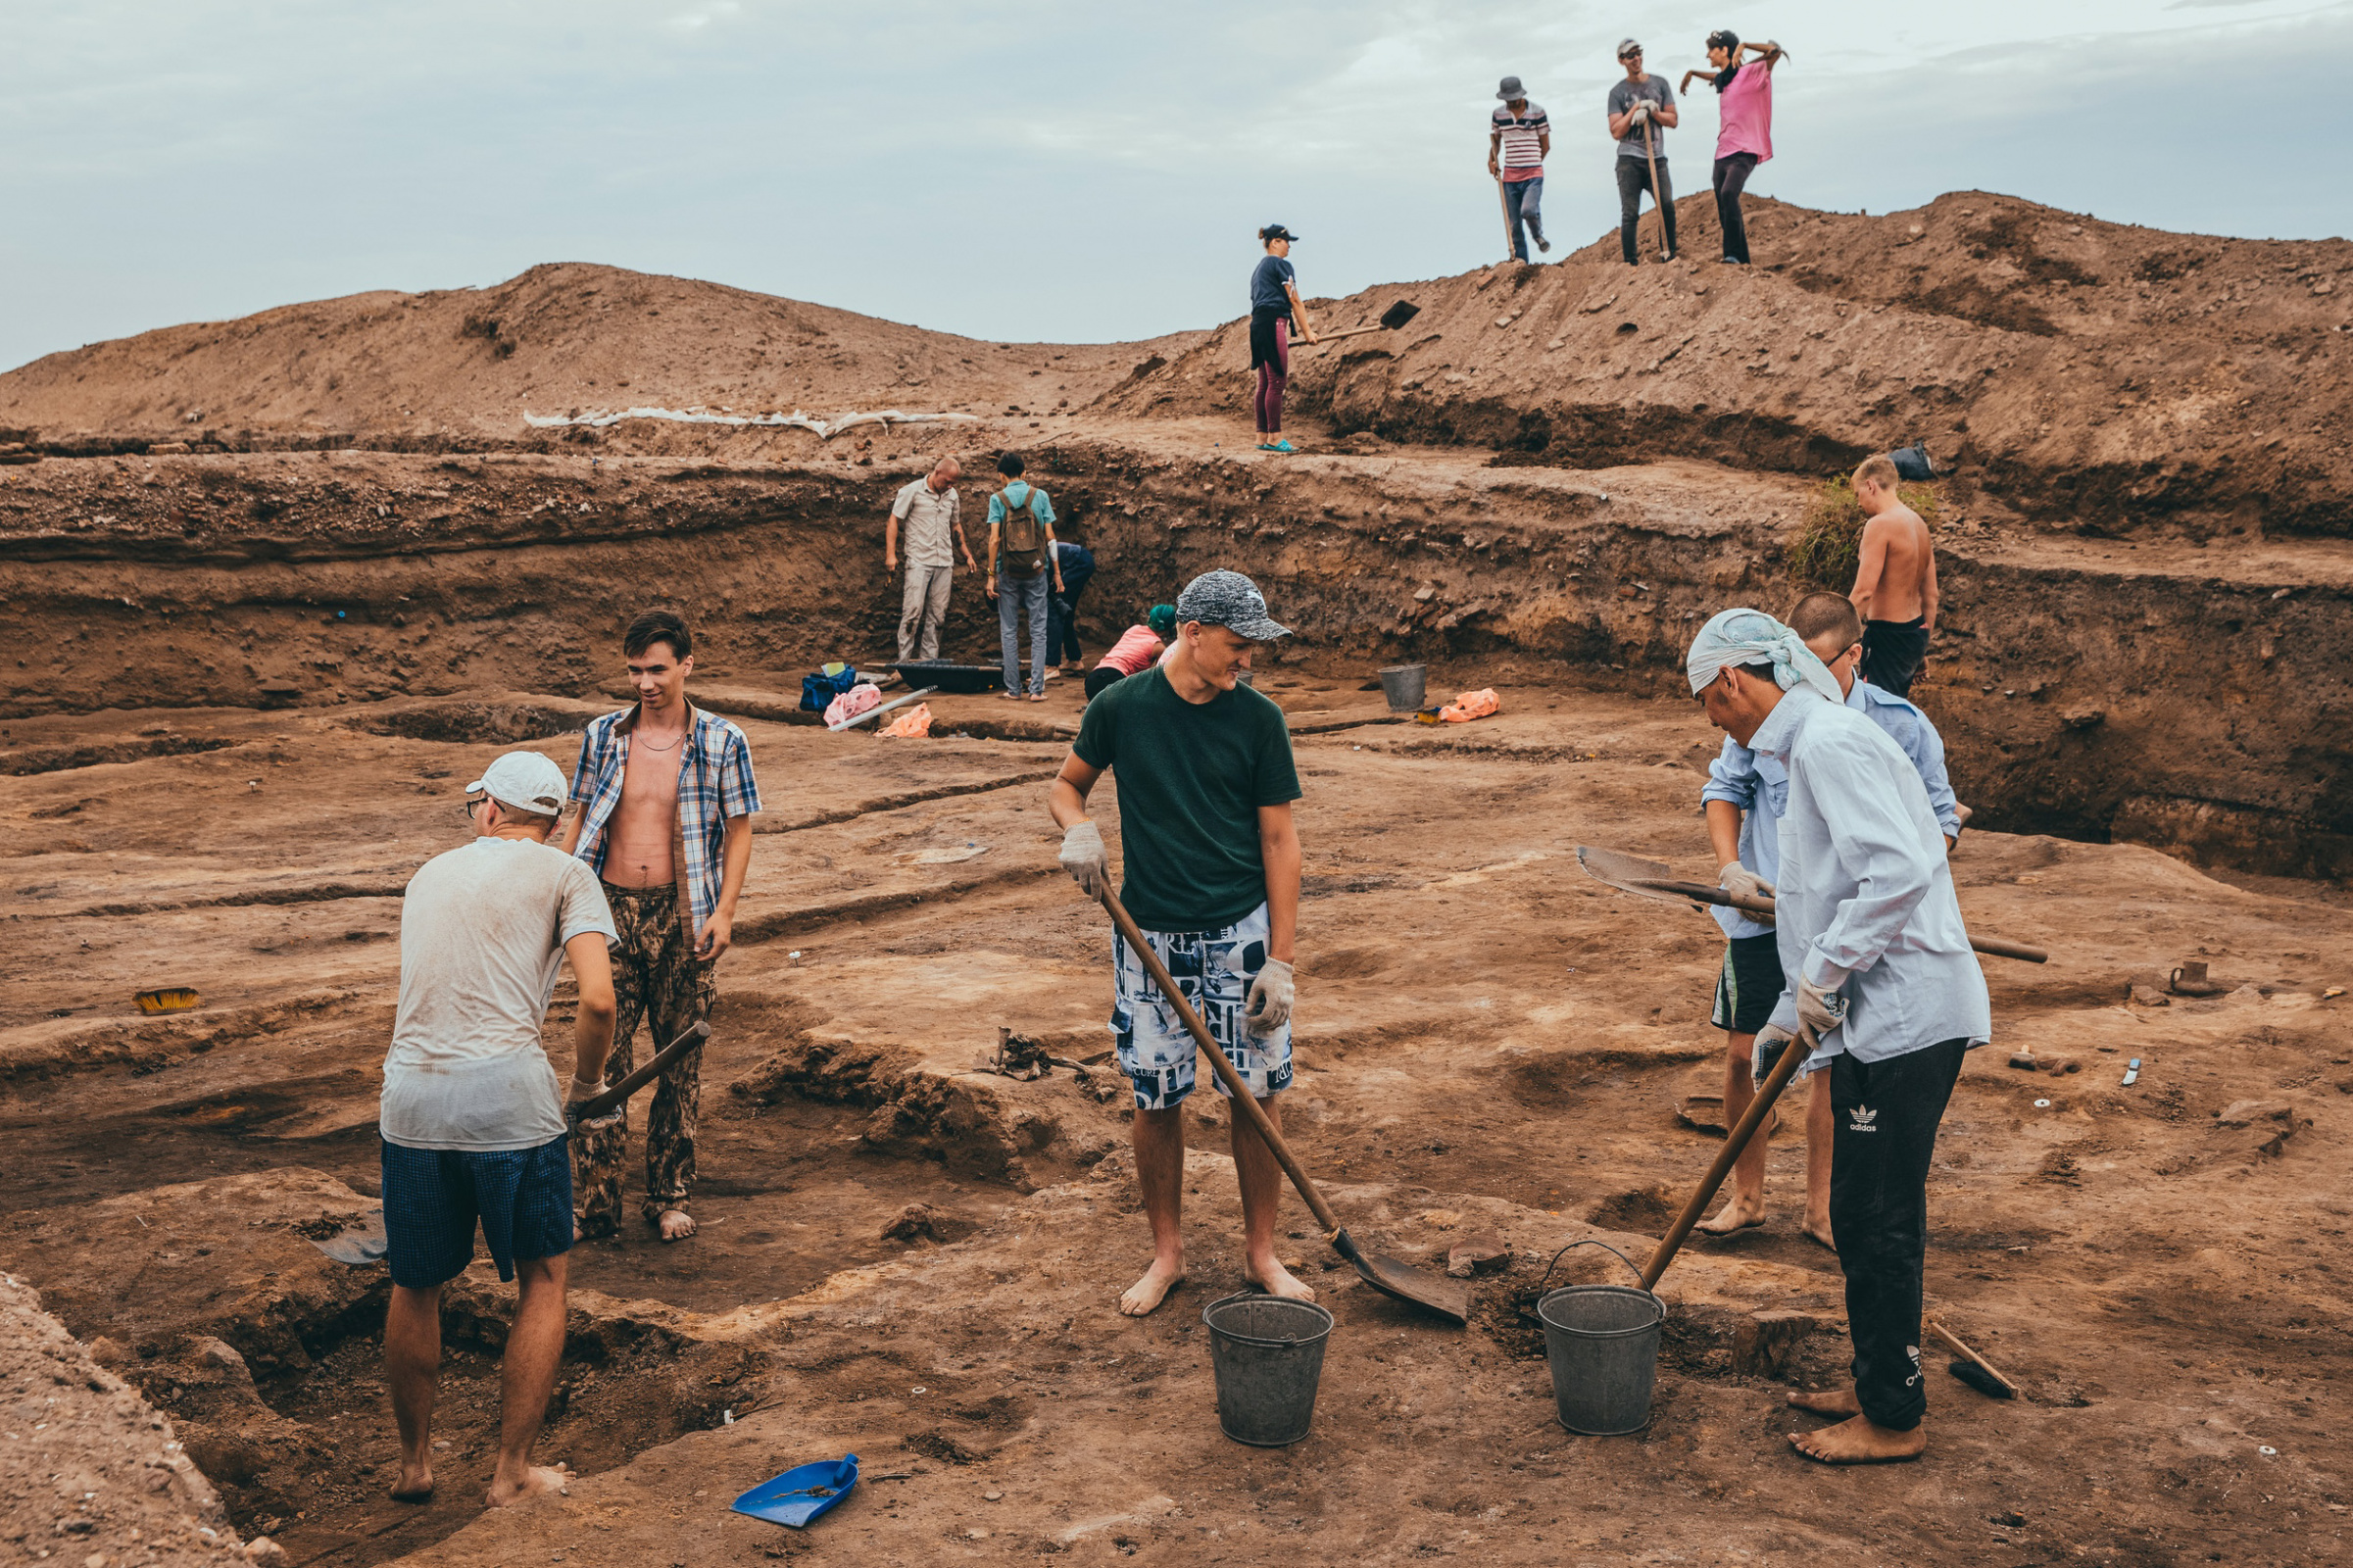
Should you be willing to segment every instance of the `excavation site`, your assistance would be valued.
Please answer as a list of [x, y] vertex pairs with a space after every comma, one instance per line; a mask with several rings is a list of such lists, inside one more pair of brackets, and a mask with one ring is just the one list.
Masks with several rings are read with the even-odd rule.
[[[497, 1565], [1553, 1563], [2306, 1564], [2345, 1557], [2353, 1133], [2353, 244], [2170, 234], [1974, 190], [1868, 218], [1749, 199], [1755, 267], [1620, 264], [1616, 241], [1307, 304], [1330, 343], [1294, 346], [1288, 455], [1255, 444], [1247, 319], [1108, 346], [977, 341], [711, 283], [564, 263], [473, 290], [352, 295], [89, 345], [0, 375], [0, 571], [19, 684], [1, 728], [0, 1551], [8, 1562]], [[1966, 1054], [1928, 1174], [1924, 1454], [1912, 1464], [1825, 1467], [1790, 1446], [1853, 1358], [1839, 1256], [1802, 1230], [1807, 1082], [1768, 1120], [1764, 1223], [1686, 1240], [1658, 1278], [1646, 1401], [1615, 1436], [1568, 1431], [1540, 1303], [1564, 1287], [1632, 1287], [1733, 1134], [1715, 998], [1726, 939], [1700, 904], [1601, 881], [1581, 847], [1660, 861], [1662, 880], [1717, 886], [1701, 793], [1722, 739], [1686, 678], [1686, 649], [1717, 612], [1848, 587], [1855, 466], [1918, 442], [1936, 473], [1902, 492], [1933, 526], [1940, 610], [1913, 701], [1935, 722], [1966, 819], [1948, 865], [1970, 933], [2048, 955], [1983, 957], [1993, 1038]], [[534, 1453], [565, 1489], [489, 1508], [516, 1294], [485, 1250], [444, 1289], [430, 1498], [398, 1501], [379, 1100], [401, 989], [404, 889], [476, 831], [466, 786], [516, 750], [574, 774], [591, 722], [635, 703], [622, 633], [649, 607], [692, 624], [691, 700], [741, 728], [762, 798], [701, 1056], [692, 1237], [667, 1243], [641, 1216], [648, 1095], [632, 1102], [619, 1229], [571, 1248], [559, 1372]], [[1283, 710], [1299, 778], [1297, 999], [1281, 1134], [1357, 1249], [1468, 1298], [1461, 1322], [1378, 1290], [1286, 1182], [1275, 1249], [1332, 1317], [1304, 1437], [1238, 1443], [1210, 1305], [1247, 1290], [1229, 1102], [1202, 1081], [1186, 1108], [1183, 1280], [1150, 1316], [1118, 1306], [1153, 1255], [1113, 1031], [1112, 918], [1065, 874], [1050, 792], [1080, 729], [1085, 676], [1050, 679], [1039, 703], [946, 686], [847, 729], [803, 704], [807, 676], [898, 663], [902, 578], [884, 560], [893, 498], [951, 456], [974, 551], [1008, 452], [1096, 564], [1074, 617], [1087, 665], [1203, 571], [1245, 572], [1291, 635], [1258, 646], [1250, 684]], [[959, 551], [940, 658], [995, 669], [999, 615]], [[858, 1455], [805, 1529], [730, 1506], [771, 1477]], [[581, 982], [566, 964], [543, 1035], [566, 1081]], [[1107, 772], [1089, 803], [1119, 868], [1121, 777]], [[1424, 695], [1395, 708], [1381, 672], [1411, 666]]]

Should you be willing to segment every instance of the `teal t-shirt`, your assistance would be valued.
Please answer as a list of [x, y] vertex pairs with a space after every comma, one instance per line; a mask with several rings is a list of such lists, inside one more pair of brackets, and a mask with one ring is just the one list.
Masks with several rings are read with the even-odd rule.
[[1159, 665], [1107, 686], [1087, 705], [1073, 752], [1090, 766], [1113, 770], [1117, 779], [1124, 870], [1121, 900], [1141, 927], [1161, 932], [1208, 932], [1234, 924], [1266, 901], [1256, 809], [1295, 801], [1301, 795], [1283, 712], [1273, 701], [1244, 685], [1198, 706], [1176, 695]]

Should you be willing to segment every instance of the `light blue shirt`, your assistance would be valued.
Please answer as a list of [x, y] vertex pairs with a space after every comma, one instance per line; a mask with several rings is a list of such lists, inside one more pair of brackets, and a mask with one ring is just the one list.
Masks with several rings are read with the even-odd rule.
[[[1728, 735], [1709, 770], [1710, 781], [1702, 790], [1702, 800], [1732, 803], [1744, 813], [1739, 844], [1740, 863], [1777, 887], [1779, 880], [1778, 826], [1787, 799], [1787, 773], [1775, 760], [1761, 759]], [[1865, 714], [1886, 731], [1915, 764], [1944, 838], [1957, 840], [1960, 829], [1958, 804], [1947, 778], [1943, 742], [1931, 719], [1908, 700], [1857, 678], [1851, 685], [1844, 706]], [[1769, 935], [1775, 927], [1728, 906], [1715, 906], [1710, 910], [1729, 939]]]
[[1009, 482], [1001, 492], [992, 496], [986, 521], [992, 525], [1001, 525], [1006, 520], [1005, 500], [1009, 496], [1014, 507], [1029, 507], [1043, 525], [1052, 527], [1056, 519], [1049, 498], [1042, 489], [1037, 489], [1023, 480], [1016, 479]]
[[1786, 788], [1778, 834], [1777, 938], [1786, 986], [1771, 1021], [1794, 1033], [1797, 1028], [1794, 986], [1799, 977], [1844, 994], [1850, 1005], [1845, 1023], [1823, 1038], [1808, 1070], [1843, 1051], [1864, 1061], [1882, 1060], [1959, 1037], [1980, 1045], [1990, 1039], [1989, 996], [1959, 909], [1941, 831], [1915, 764], [1886, 732], [1850, 706], [1841, 708], [1801, 687], [1786, 694], [1748, 743], [1757, 757], [1780, 764]]

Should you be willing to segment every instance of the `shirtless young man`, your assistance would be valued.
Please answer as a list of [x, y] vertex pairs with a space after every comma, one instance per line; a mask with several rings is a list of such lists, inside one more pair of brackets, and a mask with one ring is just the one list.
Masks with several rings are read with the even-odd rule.
[[[691, 635], [681, 618], [667, 611], [647, 611], [629, 624], [623, 643], [627, 671], [640, 702], [589, 724], [569, 796], [582, 807], [568, 821], [564, 847], [597, 870], [619, 932], [612, 955], [618, 1007], [607, 1081], [617, 1083], [632, 1070], [634, 1036], [641, 1017], [649, 1023], [656, 1052], [708, 1015], [715, 993], [713, 966], [727, 949], [752, 847], [751, 815], [761, 808], [746, 738], [734, 723], [694, 707], [683, 689], [693, 667]], [[643, 1215], [666, 1243], [682, 1240], [697, 1229], [687, 1207], [694, 1180], [700, 1051], [664, 1069], [648, 1114]], [[617, 1231], [627, 1129], [625, 1111], [608, 1126], [581, 1129], [577, 1142], [580, 1236], [606, 1236]]]
[[[1121, 902], [1278, 1131], [1277, 1095], [1291, 1084], [1292, 966], [1302, 864], [1292, 806], [1301, 793], [1280, 707], [1240, 681], [1257, 645], [1287, 635], [1249, 577], [1214, 569], [1192, 580], [1175, 601], [1175, 640], [1161, 662], [1110, 685], [1087, 704], [1075, 744], [1049, 795], [1053, 817], [1066, 830], [1059, 860], [1091, 898], [1109, 885], [1105, 845], [1086, 807], [1089, 794], [1106, 770], [1116, 770], [1125, 872]], [[1155, 1255], [1150, 1268], [1119, 1299], [1121, 1313], [1140, 1317], [1156, 1309], [1183, 1279], [1184, 1107], [1196, 1081], [1198, 1045], [1122, 937], [1113, 935], [1114, 1032], [1118, 1061], [1134, 1090], [1133, 1146]], [[1279, 1262], [1273, 1237], [1284, 1176], [1271, 1151], [1246, 1119], [1231, 1116], [1231, 1140], [1245, 1222], [1244, 1275], [1248, 1283], [1271, 1295], [1311, 1301], [1315, 1294]]]
[[1938, 600], [1933, 540], [1926, 522], [1897, 498], [1898, 475], [1891, 460], [1884, 455], [1868, 458], [1853, 473], [1852, 488], [1867, 518], [1861, 537], [1857, 576], [1848, 596], [1865, 624], [1861, 669], [1862, 677], [1884, 690], [1904, 698], [1921, 669], [1935, 627]]
[[[1948, 781], [1941, 737], [1919, 708], [1857, 677], [1863, 628], [1848, 599], [1826, 591], [1807, 595], [1792, 609], [1788, 623], [1836, 679], [1849, 707], [1878, 724], [1914, 763], [1948, 847], [1956, 843], [1964, 816]], [[1727, 735], [1702, 795], [1710, 840], [1720, 862], [1719, 886], [1744, 895], [1771, 893], [1780, 875], [1779, 821], [1788, 797], [1788, 773], [1779, 763]], [[1724, 1110], [1730, 1126], [1745, 1113], [1752, 1098], [1751, 1065], [1754, 1034], [1767, 1023], [1785, 986], [1774, 924], [1732, 908], [1713, 910], [1729, 941], [1717, 991], [1714, 1023], [1728, 1032]], [[1826, 1248], [1837, 1248], [1831, 1218], [1833, 1122], [1827, 1074], [1814, 1075], [1806, 1121], [1805, 1198], [1802, 1233]], [[1735, 1167], [1732, 1199], [1697, 1228], [1720, 1237], [1765, 1224], [1765, 1143], [1754, 1139]]]

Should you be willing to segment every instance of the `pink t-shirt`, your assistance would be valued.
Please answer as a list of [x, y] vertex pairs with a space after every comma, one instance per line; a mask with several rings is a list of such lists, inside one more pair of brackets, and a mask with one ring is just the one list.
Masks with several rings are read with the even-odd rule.
[[1128, 675], [1135, 675], [1150, 667], [1165, 647], [1162, 641], [1145, 625], [1130, 626], [1101, 660], [1098, 664], [1108, 665]]
[[1740, 153], [1753, 153], [1761, 163], [1773, 157], [1770, 136], [1772, 94], [1770, 70], [1760, 61], [1741, 66], [1731, 84], [1720, 93], [1720, 129], [1715, 156], [1720, 159]]

